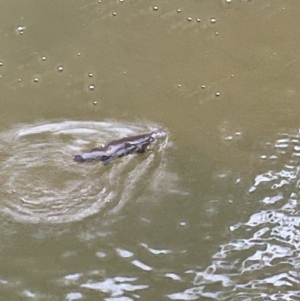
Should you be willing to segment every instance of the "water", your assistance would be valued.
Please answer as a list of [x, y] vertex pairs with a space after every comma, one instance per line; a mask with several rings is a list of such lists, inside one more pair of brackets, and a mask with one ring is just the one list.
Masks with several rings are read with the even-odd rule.
[[[294, 300], [299, 300], [299, 218], [299, 100], [298, 96], [299, 58], [298, 24], [299, 8], [294, 2], [278, 0], [162, 1], [106, 1], [12, 1], [3, 2], [1, 7], [0, 80], [1, 91], [0, 110], [0, 242], [0, 300]], [[118, 158], [106, 166], [95, 162], [80, 165], [73, 161], [74, 155], [115, 139], [163, 128], [168, 136], [157, 141], [143, 154]]]
[[[4, 180], [1, 193], [2, 202], [0, 211], [19, 221], [37, 223], [60, 223], [78, 221], [88, 216], [98, 213], [106, 206], [110, 207], [110, 212], [117, 212], [127, 202], [134, 197], [134, 192], [142, 180], [149, 181], [148, 188], [153, 189], [158, 185], [157, 181], [161, 173], [166, 176], [165, 163], [160, 163], [163, 159], [164, 149], [167, 145], [167, 137], [159, 145], [157, 151], [145, 154], [142, 159], [129, 156], [120, 160], [111, 166], [104, 167], [101, 163], [80, 165], [73, 162], [74, 154], [78, 153], [84, 148], [88, 149], [90, 141], [101, 144], [119, 137], [131, 136], [159, 129], [155, 126], [113, 122], [87, 122], [65, 121], [45, 124], [15, 126], [12, 130], [2, 133], [0, 138], [1, 148], [5, 151], [1, 165], [1, 176]], [[168, 183], [164, 188], [166, 192], [171, 189], [172, 183]]]

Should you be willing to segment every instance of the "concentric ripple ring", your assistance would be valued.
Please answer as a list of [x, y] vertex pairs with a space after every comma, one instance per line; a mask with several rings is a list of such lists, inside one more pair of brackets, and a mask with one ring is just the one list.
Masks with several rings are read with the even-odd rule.
[[115, 161], [112, 165], [104, 166], [97, 162], [85, 164], [79, 164], [73, 161], [74, 155], [83, 150], [87, 150], [115, 139], [160, 130], [159, 126], [152, 124], [142, 124], [115, 122], [64, 121], [60, 122], [18, 125], [8, 131], [0, 133], [0, 174], [2, 185], [0, 192], [0, 215], [4, 214], [19, 222], [36, 223], [63, 223], [81, 220], [86, 217], [97, 213], [103, 210], [113, 213], [117, 212], [131, 199], [137, 194], [137, 189], [145, 179], [153, 190], [157, 185], [156, 181], [160, 174], [167, 174], [166, 165], [162, 159], [168, 140], [168, 136], [159, 141], [153, 149], [139, 156], [131, 155]]

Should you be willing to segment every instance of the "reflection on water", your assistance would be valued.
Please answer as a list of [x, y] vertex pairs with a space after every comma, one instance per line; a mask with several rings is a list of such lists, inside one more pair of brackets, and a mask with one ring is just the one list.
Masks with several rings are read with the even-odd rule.
[[199, 300], [199, 296], [214, 300], [299, 300], [300, 296], [299, 286], [300, 282], [299, 272], [300, 222], [299, 192], [300, 182], [299, 178], [300, 134], [280, 134], [275, 143], [265, 143], [264, 153], [259, 156], [266, 168], [265, 172], [256, 175], [254, 179], [254, 185], [250, 188], [246, 198], [250, 201], [260, 204], [259, 211], [250, 213], [249, 219], [231, 225], [232, 239], [220, 245], [219, 251], [212, 256], [210, 265], [200, 271], [193, 271], [196, 275], [193, 282], [193, 287], [188, 288], [181, 292], [177, 292], [169, 295], [170, 300]]
[[[126, 218], [114, 228], [110, 225], [111, 235], [98, 235], [97, 231], [103, 232], [97, 218], [86, 219], [81, 223], [68, 224], [70, 233], [76, 233], [70, 241], [75, 245], [69, 245], [68, 233], [59, 235], [61, 241], [67, 240], [63, 249], [58, 249], [47, 264], [43, 256], [36, 260], [35, 255], [47, 253], [48, 245], [34, 253], [22, 255], [20, 261], [5, 264], [8, 270], [16, 269], [17, 276], [24, 266], [27, 270], [20, 279], [0, 274], [0, 284], [8, 291], [18, 291], [22, 297], [47, 300], [50, 294], [26, 279], [38, 283], [43, 272], [35, 271], [39, 259], [47, 267], [48, 277], [42, 280], [55, 282], [55, 290], [67, 300], [95, 299], [112, 300], [134, 300], [147, 297], [150, 291], [159, 299], [182, 300], [296, 300], [300, 297], [299, 286], [300, 279], [298, 271], [299, 265], [300, 228], [299, 207], [299, 173], [298, 162], [300, 147], [300, 133], [290, 134], [279, 134], [275, 142], [263, 143], [263, 150], [256, 154], [260, 165], [260, 173], [256, 170], [251, 183], [245, 188], [241, 207], [246, 213], [237, 216], [230, 226], [230, 235], [220, 238], [215, 246], [219, 250], [211, 252], [212, 248], [205, 249], [205, 237], [212, 236], [209, 222], [217, 218], [217, 212], [221, 207], [222, 194], [212, 203], [202, 205], [206, 198], [199, 196], [199, 201], [190, 200], [183, 195], [174, 202], [173, 196], [161, 206], [154, 209], [156, 215], [145, 214], [141, 205], [136, 203], [136, 212], [126, 212]], [[126, 135], [136, 134], [157, 129], [156, 125], [139, 125], [103, 122], [63, 122], [46, 125], [33, 125], [21, 126], [1, 135], [1, 142], [4, 147], [2, 169], [4, 184], [1, 211], [14, 219], [29, 222], [59, 223], [81, 219], [85, 216], [104, 210], [107, 215], [117, 213], [132, 199], [173, 193], [176, 178], [168, 172], [164, 155], [166, 140], [160, 141], [152, 150], [141, 156], [127, 156], [105, 167], [99, 164], [77, 164], [72, 160], [74, 154], [83, 149], [93, 147], [89, 141], [100, 143]], [[194, 214], [197, 218], [196, 231], [189, 216], [182, 224], [182, 217]], [[236, 182], [225, 174], [220, 179], [228, 184]], [[66, 226], [43, 224], [45, 230]], [[230, 192], [234, 203], [227, 206], [234, 206], [238, 189]], [[141, 182], [146, 180], [149, 194], [144, 192]], [[206, 249], [209, 257], [201, 262]], [[179, 208], [176, 215], [167, 213], [176, 212], [174, 208]], [[46, 241], [45, 235], [42, 239], [35, 237], [39, 241]], [[80, 260], [85, 252], [86, 260]]]
[[[297, 42], [299, 9], [295, 1], [270, 0], [170, 1], [107, 1], [2, 1], [0, 22], [2, 35], [6, 39], [1, 45], [0, 68], [2, 127], [38, 120], [69, 119], [150, 119], [165, 124], [175, 137], [176, 147], [169, 151], [164, 146], [164, 141], [158, 141], [148, 153], [122, 158], [105, 167], [98, 163], [79, 165], [72, 161], [74, 154], [123, 136], [148, 132], [152, 125], [144, 124], [66, 122], [20, 126], [0, 135], [0, 170], [1, 180], [0, 199], [0, 299], [7, 300], [194, 300], [299, 300], [298, 219], [298, 135], [280, 135], [276, 143], [273, 138], [253, 162], [258, 138], [283, 126], [294, 128], [299, 125], [298, 110], [299, 46]], [[176, 176], [169, 172], [170, 165], [183, 180], [185, 194], [176, 184]]]
[[[112, 297], [120, 296], [121, 296], [126, 292], [132, 292], [148, 288], [148, 285], [134, 285], [130, 283], [137, 280], [137, 278], [127, 277], [116, 277], [113, 279], [107, 279], [104, 281], [91, 283], [90, 281], [87, 283], [81, 285], [81, 287], [83, 287], [100, 291], [104, 293], [110, 293]], [[113, 300], [112, 298], [110, 299]]]
[[36, 223], [38, 222], [57, 223], [76, 221], [96, 213], [107, 207], [109, 213], [117, 213], [127, 201], [139, 195], [140, 184], [148, 180], [150, 189], [171, 190], [173, 177], [163, 188], [159, 183], [160, 176], [167, 173], [166, 168], [166, 163], [163, 159], [165, 148], [167, 144], [167, 137], [160, 140], [151, 150], [140, 156], [128, 156], [114, 162], [108, 166], [104, 166], [98, 162], [87, 164], [79, 164], [73, 161], [74, 154], [114, 139], [147, 132], [159, 129], [155, 124], [137, 124], [110, 122], [84, 122], [67, 121], [47, 124], [21, 125], [9, 131], [0, 134], [0, 144], [3, 151], [0, 170], [0, 174], [2, 181], [0, 212], [4, 213], [19, 221]]

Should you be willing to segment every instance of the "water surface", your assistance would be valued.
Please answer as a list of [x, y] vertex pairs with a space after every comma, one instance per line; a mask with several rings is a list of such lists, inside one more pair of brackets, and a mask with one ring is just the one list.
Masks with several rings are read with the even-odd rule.
[[[236, 300], [299, 300], [298, 256], [299, 226], [298, 214], [299, 190], [299, 105], [298, 93], [299, 73], [298, 4], [284, 0], [156, 1], [150, 0], [98, 1], [3, 1], [1, 10], [0, 77], [1, 96], [0, 105], [0, 175], [2, 185], [0, 189], [0, 297], [6, 300]], [[162, 127], [167, 133], [167, 140], [158, 141], [145, 154], [121, 158], [104, 167], [100, 164], [77, 164], [72, 160], [76, 153], [122, 137], [146, 132]]]

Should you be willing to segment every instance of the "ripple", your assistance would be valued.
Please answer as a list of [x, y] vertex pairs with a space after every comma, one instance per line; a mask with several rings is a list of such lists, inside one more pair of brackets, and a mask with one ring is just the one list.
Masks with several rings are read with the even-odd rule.
[[[270, 169], [256, 176], [254, 181], [254, 185], [250, 187], [249, 192], [253, 192], [258, 189], [263, 191], [265, 189], [271, 188], [271, 190], [277, 190], [283, 187], [288, 187], [288, 190], [290, 190], [292, 186], [298, 186], [294, 184], [299, 177], [299, 172], [298, 159], [300, 155], [300, 133], [296, 133], [290, 134], [282, 133], [278, 134], [278, 138], [274, 143], [270, 144], [266, 144], [265, 152], [268, 153], [262, 155], [265, 159], [269, 159], [266, 163], [268, 164]], [[274, 160], [274, 163], [270, 164], [270, 160]]]
[[[98, 213], [106, 207], [109, 213], [118, 213], [124, 205], [137, 194], [138, 187], [146, 178], [150, 183], [149, 187], [155, 188], [160, 174], [169, 174], [166, 170], [166, 162], [162, 160], [168, 140], [168, 136], [151, 150], [140, 156], [127, 156], [107, 166], [103, 166], [97, 162], [90, 164], [79, 164], [73, 161], [74, 154], [109, 141], [115, 139], [129, 135], [134, 135], [160, 129], [156, 124], [138, 124], [113, 122], [65, 121], [45, 124], [35, 124], [19, 125], [8, 131], [0, 133], [0, 165], [0, 174], [2, 181], [2, 188], [0, 192], [0, 212], [20, 222], [39, 223], [63, 223], [81, 220], [86, 217]], [[168, 180], [173, 181], [174, 177], [170, 176]]]
[[170, 300], [198, 300], [202, 298], [212, 300], [299, 300], [300, 294], [299, 290], [300, 278], [299, 273], [300, 223], [299, 189], [300, 185], [299, 153], [300, 145], [300, 133], [279, 133], [274, 142], [264, 144], [265, 157], [273, 160], [264, 160], [253, 180], [254, 184], [245, 195], [246, 202], [250, 203], [256, 209], [251, 212], [247, 207], [246, 214], [241, 214], [240, 220], [230, 226], [229, 240], [225, 241], [219, 246], [219, 250], [211, 256], [211, 261], [205, 268], [188, 271], [195, 274], [191, 285], [184, 290], [168, 295]]

